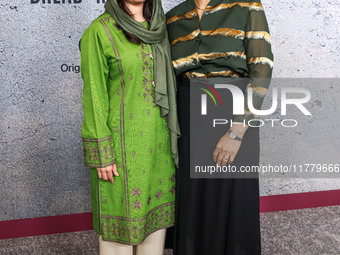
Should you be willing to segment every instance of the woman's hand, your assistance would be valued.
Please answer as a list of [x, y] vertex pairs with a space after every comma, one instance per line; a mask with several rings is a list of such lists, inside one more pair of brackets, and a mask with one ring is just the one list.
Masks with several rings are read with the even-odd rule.
[[[234, 140], [229, 137], [229, 133], [226, 133], [219, 141], [213, 154], [213, 158], [216, 163], [220, 166], [225, 166], [227, 163], [230, 164], [233, 162], [238, 152], [241, 145], [241, 141]], [[229, 129], [232, 131], [236, 133], [238, 137], [242, 138], [244, 135], [249, 126], [243, 127], [245, 126], [239, 125], [234, 125]]]
[[120, 176], [119, 175], [117, 171], [116, 164], [102, 168], [96, 168], [98, 173], [98, 178], [101, 178], [106, 181], [110, 181], [113, 185], [114, 181], [113, 174], [116, 176]]

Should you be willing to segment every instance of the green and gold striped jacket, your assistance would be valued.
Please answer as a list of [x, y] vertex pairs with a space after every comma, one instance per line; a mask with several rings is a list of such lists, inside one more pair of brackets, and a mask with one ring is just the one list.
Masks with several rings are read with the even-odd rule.
[[[261, 109], [263, 99], [267, 92], [272, 74], [274, 57], [271, 48], [271, 38], [266, 17], [260, 0], [246, 0], [242, 1], [222, 0], [211, 0], [203, 13], [201, 20], [199, 20], [194, 0], [187, 0], [175, 7], [167, 13], [167, 25], [171, 49], [172, 59], [175, 70], [177, 76], [184, 76], [189, 78], [224, 77], [245, 77], [250, 78], [248, 86], [252, 87], [253, 95], [253, 104], [256, 109]], [[246, 121], [260, 117], [251, 113], [246, 105], [245, 107], [245, 115], [235, 115], [234, 121]], [[246, 102], [248, 97], [247, 92], [245, 92]]]

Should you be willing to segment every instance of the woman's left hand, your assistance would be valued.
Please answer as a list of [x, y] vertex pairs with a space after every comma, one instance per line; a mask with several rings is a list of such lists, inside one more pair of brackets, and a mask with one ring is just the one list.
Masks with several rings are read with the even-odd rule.
[[[234, 140], [229, 137], [229, 133], [226, 133], [219, 141], [213, 154], [213, 158], [216, 163], [220, 166], [225, 166], [227, 163], [230, 164], [233, 162], [239, 150], [241, 145], [241, 141]], [[244, 127], [240, 125], [235, 125], [237, 126], [231, 128], [231, 131], [235, 132], [241, 139], [249, 126], [245, 127]]]

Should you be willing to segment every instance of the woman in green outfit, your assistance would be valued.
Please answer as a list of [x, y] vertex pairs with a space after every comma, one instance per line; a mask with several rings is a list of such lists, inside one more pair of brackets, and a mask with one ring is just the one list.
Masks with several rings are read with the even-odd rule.
[[90, 167], [91, 193], [94, 229], [99, 236], [101, 254], [132, 254], [134, 244], [137, 249], [137, 254], [163, 254], [165, 229], [174, 225], [175, 173], [175, 166], [178, 162], [177, 147], [177, 138], [179, 134], [175, 97], [175, 76], [171, 65], [170, 48], [166, 33], [165, 17], [160, 0], [109, 0], [105, 5], [105, 12], [93, 21], [85, 31], [80, 42], [81, 56], [81, 74], [84, 82], [83, 95], [84, 120], [81, 131], [83, 143], [85, 165]]

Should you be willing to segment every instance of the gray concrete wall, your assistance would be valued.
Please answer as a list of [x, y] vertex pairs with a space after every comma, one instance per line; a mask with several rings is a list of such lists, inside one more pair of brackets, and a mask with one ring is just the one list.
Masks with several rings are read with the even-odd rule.
[[[281, 78], [339, 78], [340, 70], [339, 58], [340, 54], [339, 38], [340, 26], [340, 2], [336, 0], [326, 1], [319, 0], [315, 1], [309, 0], [291, 0], [275, 1], [263, 0], [272, 38], [272, 43], [274, 55], [274, 62], [273, 77]], [[285, 160], [289, 163], [295, 163], [299, 159], [303, 159], [305, 163], [339, 163], [340, 153], [340, 133], [338, 127], [340, 123], [340, 104], [338, 98], [340, 94], [338, 79], [332, 87], [329, 81], [325, 83], [320, 82], [319, 87], [314, 83], [304, 87], [312, 93], [311, 103], [309, 104], [313, 117], [303, 121], [302, 125], [297, 129], [291, 130], [273, 129], [266, 127], [261, 129], [261, 163], [266, 164]], [[268, 195], [336, 189], [340, 189], [340, 180], [335, 178], [319, 179], [302, 179], [261, 179], [261, 195]], [[268, 96], [264, 101], [263, 109], [267, 109], [271, 103]]]
[[[0, 220], [5, 220], [86, 212], [91, 211], [88, 168], [84, 167], [80, 131], [82, 120], [82, 106], [81, 102], [82, 82], [80, 75], [77, 71], [80, 61], [78, 42], [84, 30], [103, 10], [103, 4], [93, 0], [84, 0], [77, 4], [41, 4], [32, 4], [30, 0], [2, 0], [0, 4], [0, 34], [0, 74], [1, 78], [0, 113], [0, 165]], [[303, 0], [263, 1], [272, 36], [273, 51], [275, 56], [274, 77], [338, 77], [340, 71], [338, 42], [340, 9], [339, 0], [321, 1]], [[336, 189], [340, 187], [339, 180], [302, 179], [296, 180], [266, 179], [261, 182], [261, 195]], [[261, 145], [263, 151], [261, 159], [264, 163], [272, 161], [270, 154], [265, 152], [272, 150], [272, 145], [276, 136], [275, 131], [263, 129]], [[314, 95], [328, 101], [334, 111], [339, 109], [339, 101], [334, 99], [340, 94], [338, 88], [328, 98], [322, 88], [316, 88]], [[313, 124], [313, 134], [333, 131], [332, 135], [339, 139], [336, 122], [325, 128], [318, 122]], [[282, 155], [288, 161], [294, 159], [294, 150], [299, 151], [304, 150], [304, 144], [292, 148], [283, 142]], [[163, 1], [166, 11], [182, 1]], [[310, 126], [300, 132], [307, 134], [311, 132]], [[61, 67], [70, 67], [71, 71], [63, 72]]]

